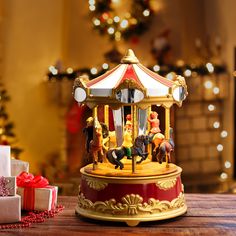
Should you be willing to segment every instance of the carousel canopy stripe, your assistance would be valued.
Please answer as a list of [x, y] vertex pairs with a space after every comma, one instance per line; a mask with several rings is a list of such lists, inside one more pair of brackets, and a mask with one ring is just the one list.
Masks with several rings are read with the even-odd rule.
[[157, 81], [163, 84], [164, 85], [169, 86], [167, 87], [172, 87], [174, 83], [173, 81], [166, 79], [168, 78], [163, 77], [156, 73], [155, 73], [142, 65], [143, 64], [137, 64], [138, 67], [151, 77]]
[[116, 88], [126, 80], [133, 80], [140, 87], [146, 90], [146, 95], [154, 97], [159, 96], [166, 96], [169, 92], [169, 88], [173, 86], [174, 82], [155, 73], [145, 67], [139, 63], [135, 64], [121, 64], [116, 67], [103, 75], [93, 80], [86, 83], [86, 87], [90, 89], [90, 93], [94, 96], [104, 97], [112, 95], [112, 90]]
[[122, 77], [124, 72], [125, 72], [128, 65], [122, 64], [124, 65], [119, 65], [119, 66], [114, 69], [116, 70], [112, 70], [112, 72], [107, 74], [107, 75], [98, 81], [94, 83], [91, 85], [87, 84], [87, 88], [88, 87], [92, 89], [113, 89], [116, 85], [118, 80]]
[[142, 87], [143, 87], [143, 85], [140, 80], [136, 73], [132, 64], [128, 65], [125, 71], [125, 72], [122, 77], [118, 82], [115, 87], [117, 87], [123, 82], [127, 79], [132, 79], [138, 84]]
[[[141, 82], [143, 85], [147, 90], [147, 95], [150, 96], [163, 96], [167, 95], [169, 91], [169, 87], [171, 87], [174, 83], [171, 81], [169, 81], [163, 77], [162, 78], [168, 81], [164, 81], [164, 83], [161, 83], [162, 80], [156, 79], [151, 76], [143, 70], [142, 70], [140, 65], [134, 65], [135, 70], [141, 81]], [[167, 82], [171, 82], [172, 83], [167, 83]], [[144, 68], [146, 67], [141, 66]]]
[[106, 78], [121, 66], [122, 65], [119, 65], [117, 66], [112, 69], [108, 71], [102, 75], [90, 81], [85, 85], [88, 87], [90, 87], [95, 84], [100, 82], [102, 80]]

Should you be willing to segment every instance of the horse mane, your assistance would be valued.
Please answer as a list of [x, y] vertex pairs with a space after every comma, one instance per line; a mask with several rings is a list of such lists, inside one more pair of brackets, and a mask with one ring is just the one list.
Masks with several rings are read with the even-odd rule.
[[134, 142], [134, 146], [140, 146], [142, 144], [145, 137], [145, 135], [140, 135], [136, 137]]

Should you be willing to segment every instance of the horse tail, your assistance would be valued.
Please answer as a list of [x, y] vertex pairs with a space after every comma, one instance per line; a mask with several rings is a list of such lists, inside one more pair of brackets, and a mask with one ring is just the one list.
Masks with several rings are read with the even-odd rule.
[[161, 143], [160, 147], [159, 148], [161, 156], [162, 154], [163, 156], [166, 152], [166, 147], [165, 143]]
[[165, 143], [161, 143], [159, 148], [158, 159], [158, 160], [161, 165], [163, 159], [165, 156], [166, 151], [166, 147]]

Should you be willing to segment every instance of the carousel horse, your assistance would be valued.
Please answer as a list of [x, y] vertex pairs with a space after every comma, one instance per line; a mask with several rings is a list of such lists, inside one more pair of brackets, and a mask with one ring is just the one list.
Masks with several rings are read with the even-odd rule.
[[173, 153], [174, 147], [173, 135], [173, 130], [174, 129], [170, 128], [170, 138], [169, 140], [165, 139], [165, 137], [163, 134], [159, 133], [155, 134], [152, 138], [152, 141], [151, 141], [154, 145], [154, 147], [153, 152], [156, 157], [156, 150], [159, 146], [159, 151], [157, 155], [157, 158], [160, 164], [161, 164], [165, 156], [167, 165], [171, 160], [171, 156], [170, 155], [172, 151]]
[[[141, 158], [141, 160], [136, 163], [140, 163], [147, 158], [148, 153], [143, 152], [143, 146], [147, 146], [149, 142], [149, 138], [148, 135], [139, 135], [135, 140], [134, 144], [131, 148], [131, 156], [140, 156]], [[106, 156], [108, 160], [111, 164], [115, 165], [115, 168], [121, 167], [119, 168], [122, 169], [125, 167], [121, 161], [126, 155], [127, 157], [126, 148], [122, 146], [117, 148], [111, 149], [107, 152]]]
[[[89, 144], [89, 154], [92, 158], [93, 160], [93, 164], [96, 165], [97, 165], [98, 161], [103, 162], [104, 153], [104, 149], [106, 149], [105, 144], [104, 146], [103, 136], [102, 127], [96, 117], [93, 122], [94, 123], [93, 130], [93, 137]], [[99, 158], [103, 157], [102, 158], [102, 159]]]
[[[83, 129], [83, 133], [85, 133], [86, 137], [86, 142], [85, 144], [87, 153], [89, 153], [89, 149], [90, 143], [93, 139], [94, 131], [94, 121], [93, 117], [89, 117], [86, 121], [87, 123], [86, 127]], [[103, 144], [104, 144], [109, 141], [109, 133], [107, 125], [104, 123], [100, 122], [101, 128], [102, 126], [102, 130]]]

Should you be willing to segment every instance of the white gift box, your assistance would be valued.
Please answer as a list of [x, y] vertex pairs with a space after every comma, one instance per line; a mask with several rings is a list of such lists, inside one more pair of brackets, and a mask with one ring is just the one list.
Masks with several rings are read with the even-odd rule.
[[0, 145], [0, 176], [8, 177], [11, 176], [11, 165], [10, 160], [11, 162], [10, 151], [10, 146], [4, 145]]
[[19, 222], [21, 219], [21, 197], [18, 195], [14, 195], [16, 196], [12, 196], [0, 197], [0, 223], [12, 223]]
[[11, 161], [11, 175], [13, 176], [17, 176], [22, 172], [24, 171], [28, 173], [29, 171], [29, 163], [24, 161], [13, 159]]
[[[21, 207], [24, 211], [25, 210], [31, 211], [36, 210], [40, 211], [49, 210], [55, 209], [57, 203], [57, 199], [58, 187], [56, 186], [48, 186], [44, 188], [28, 188], [19, 187], [17, 188], [17, 192], [21, 197]], [[25, 191], [25, 190], [29, 192], [25, 192]]]

